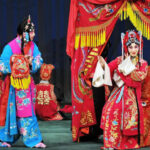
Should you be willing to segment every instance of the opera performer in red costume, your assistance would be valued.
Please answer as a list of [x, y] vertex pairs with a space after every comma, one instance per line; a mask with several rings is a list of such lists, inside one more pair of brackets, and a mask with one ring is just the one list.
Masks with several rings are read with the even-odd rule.
[[[147, 75], [147, 68], [148, 66], [146, 61], [142, 59], [143, 55], [142, 54], [143, 42], [141, 32], [137, 32], [132, 30], [126, 32], [126, 34], [122, 33], [121, 35], [122, 43], [122, 57], [118, 57], [114, 60], [108, 64], [110, 71], [110, 75], [111, 79], [115, 81], [114, 87], [110, 94], [109, 98], [107, 100], [103, 109], [101, 123], [101, 127], [104, 132], [103, 136], [104, 144], [104, 149], [132, 149], [140, 147], [140, 135], [144, 134], [143, 117], [143, 110], [141, 100], [141, 86], [143, 81]], [[103, 58], [99, 56], [99, 61], [103, 69], [106, 64]]]
[[8, 75], [5, 80], [6, 86], [4, 90], [4, 94], [2, 97], [0, 105], [0, 126], [4, 126], [0, 131], [0, 147], [9, 147], [21, 136], [24, 144], [28, 147], [45, 148], [46, 146], [42, 141], [42, 137], [39, 128], [36, 116], [35, 115], [34, 103], [35, 101], [35, 87], [33, 79], [30, 73], [35, 73], [41, 66], [43, 62], [40, 51], [37, 46], [33, 41], [35, 34], [35, 30], [34, 25], [31, 21], [30, 15], [29, 17], [23, 20], [19, 25], [17, 29], [17, 37], [13, 40], [8, 43], [4, 48], [0, 58], [0, 72]]
[[52, 70], [54, 69], [54, 66], [50, 64], [43, 64], [41, 67], [40, 74], [40, 78], [42, 79], [39, 84], [36, 85], [36, 102], [35, 107], [36, 113], [39, 118], [43, 120], [62, 120], [63, 118], [59, 113], [60, 107], [57, 101], [56, 94], [55, 96], [54, 89], [54, 85], [49, 83], [49, 81], [51, 77]]
[[143, 109], [144, 119], [144, 134], [141, 135], [140, 141], [140, 145], [141, 147], [150, 146], [150, 65], [148, 68], [148, 72], [147, 76], [144, 81], [142, 85], [142, 93], [141, 97]]

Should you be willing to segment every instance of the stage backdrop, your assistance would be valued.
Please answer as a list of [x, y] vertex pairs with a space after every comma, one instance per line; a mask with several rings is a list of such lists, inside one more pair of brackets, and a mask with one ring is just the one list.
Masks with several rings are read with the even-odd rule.
[[[3, 46], [8, 42], [13, 39], [16, 35], [16, 30], [17, 26], [23, 18], [31, 14], [32, 19], [35, 24], [36, 28], [36, 32], [35, 41], [38, 45], [43, 57], [45, 62], [53, 64], [55, 67], [52, 78], [52, 83], [54, 83], [57, 88], [56, 93], [64, 103], [71, 103], [71, 86], [70, 63], [71, 65], [70, 59], [66, 54], [66, 38], [68, 22], [69, 10], [70, 4], [70, 0], [0, 0], [0, 54], [1, 54]], [[110, 61], [121, 53], [120, 51], [121, 45], [120, 37], [120, 33], [129, 29], [133, 27], [131, 23], [127, 20], [122, 22], [119, 19], [111, 36], [111, 42], [112, 44], [108, 56], [108, 61]], [[144, 57], [150, 65], [150, 52], [149, 48], [150, 42], [144, 39]], [[39, 76], [37, 73], [34, 77], [37, 84], [39, 81]]]
[[[71, 103], [70, 92], [71, 94], [70, 70], [70, 61], [68, 56], [67, 56], [65, 51], [66, 47], [66, 39], [67, 29], [69, 10], [70, 0], [0, 0], [0, 54], [1, 54], [3, 46], [11, 40], [16, 37], [16, 32], [17, 26], [23, 18], [28, 16], [30, 13], [31, 18], [35, 25], [36, 29], [36, 35], [34, 40], [37, 44], [42, 54], [45, 63], [50, 63], [54, 65], [55, 69], [52, 76], [52, 83], [54, 83], [56, 87], [56, 94], [63, 102], [67, 103]], [[39, 74], [33, 75], [37, 84], [39, 81]]]

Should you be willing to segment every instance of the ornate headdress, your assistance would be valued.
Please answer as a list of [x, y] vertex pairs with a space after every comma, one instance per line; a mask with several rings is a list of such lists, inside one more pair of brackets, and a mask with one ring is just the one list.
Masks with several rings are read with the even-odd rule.
[[30, 32], [34, 30], [35, 28], [33, 22], [31, 22], [31, 18], [29, 14], [27, 22], [24, 28], [24, 32]]
[[128, 30], [130, 31], [126, 31], [126, 34], [122, 33], [121, 34], [122, 48], [122, 59], [124, 59], [124, 54], [127, 53], [128, 53], [128, 46], [133, 43], [137, 44], [137, 46], [138, 44], [140, 48], [139, 53], [139, 60], [140, 62], [142, 57], [143, 59], [143, 44], [142, 35], [140, 31], [137, 32], [133, 30]]
[[35, 31], [34, 30], [35, 28], [33, 22], [31, 22], [31, 18], [30, 15], [29, 15], [25, 25], [24, 26], [23, 33], [24, 31], [24, 40], [25, 42], [29, 42], [30, 40], [29, 36], [29, 32]]
[[55, 68], [52, 64], [44, 64], [46, 63], [42, 64], [40, 71], [40, 76], [42, 80], [49, 80], [51, 77], [52, 70]]
[[29, 42], [31, 40], [30, 37], [29, 33], [32, 31], [34, 31], [35, 28], [33, 22], [32, 24], [30, 14], [29, 16], [23, 19], [20, 23], [17, 28], [17, 33], [18, 35], [23, 37], [21, 40], [21, 51], [23, 55], [24, 53], [24, 49], [23, 51], [24, 47], [24, 44]]

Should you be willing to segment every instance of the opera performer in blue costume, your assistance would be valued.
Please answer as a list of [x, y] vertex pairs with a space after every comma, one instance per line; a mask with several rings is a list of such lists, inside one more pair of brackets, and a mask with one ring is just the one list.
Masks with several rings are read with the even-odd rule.
[[7, 75], [5, 79], [6, 86], [3, 93], [3, 97], [0, 103], [0, 125], [4, 127], [0, 131], [0, 147], [11, 147], [12, 144], [17, 141], [17, 139], [21, 136], [24, 143], [27, 147], [33, 147], [44, 148], [47, 146], [43, 143], [42, 139], [34, 109], [35, 97], [35, 87], [33, 79], [31, 76], [31, 73], [35, 73], [41, 66], [43, 62], [40, 51], [37, 46], [33, 41], [35, 34], [35, 30], [34, 25], [31, 21], [30, 15], [29, 17], [23, 20], [19, 25], [17, 29], [17, 37], [6, 45], [4, 48], [0, 58], [0, 72]]

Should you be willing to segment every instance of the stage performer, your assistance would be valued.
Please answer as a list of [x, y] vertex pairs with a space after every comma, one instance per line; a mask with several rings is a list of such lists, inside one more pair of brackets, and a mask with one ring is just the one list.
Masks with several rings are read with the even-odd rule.
[[141, 97], [143, 109], [144, 119], [144, 134], [141, 135], [140, 144], [141, 147], [150, 146], [150, 65], [148, 68], [148, 72], [147, 76], [144, 81], [142, 85], [142, 93]]
[[[132, 149], [140, 147], [140, 135], [144, 133], [143, 118], [143, 110], [141, 102], [141, 86], [143, 81], [147, 74], [147, 62], [142, 59], [142, 54], [143, 42], [141, 32], [137, 32], [132, 30], [126, 32], [126, 34], [122, 33], [121, 35], [122, 43], [122, 57], [118, 57], [114, 60], [108, 64], [110, 71], [110, 76], [115, 82], [114, 87], [103, 109], [101, 123], [101, 127], [105, 133], [103, 138], [104, 142], [104, 149]], [[106, 64], [103, 58], [99, 56], [99, 61], [103, 68]]]
[[0, 71], [5, 74], [7, 74], [6, 81], [5, 79], [6, 84], [5, 93], [2, 100], [2, 106], [0, 106], [1, 114], [0, 124], [4, 126], [0, 131], [0, 147], [9, 147], [21, 136], [24, 143], [27, 147], [32, 147], [45, 148], [46, 146], [42, 141], [42, 139], [34, 109], [35, 97], [35, 87], [33, 79], [29, 73], [35, 73], [40, 67], [43, 61], [41, 54], [36, 44], [32, 41], [35, 35], [35, 30], [34, 25], [31, 21], [30, 15], [28, 18], [23, 20], [19, 25], [17, 29], [17, 37], [6, 45], [4, 48], [0, 58]]
[[40, 72], [40, 76], [41, 80], [39, 84], [36, 85], [36, 100], [35, 107], [36, 113], [39, 118], [39, 119], [48, 121], [49, 120], [62, 120], [63, 118], [58, 111], [60, 110], [60, 106], [57, 100], [56, 96], [54, 92], [54, 85], [52, 84], [50, 84], [49, 79], [50, 81], [52, 71], [54, 68], [54, 66], [50, 64], [43, 64], [41, 67]]

